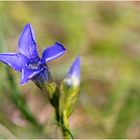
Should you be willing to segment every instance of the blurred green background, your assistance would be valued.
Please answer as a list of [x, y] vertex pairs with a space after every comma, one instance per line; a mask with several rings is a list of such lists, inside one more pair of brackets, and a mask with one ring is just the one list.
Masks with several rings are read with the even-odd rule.
[[[81, 85], [80, 98], [76, 109], [70, 119], [70, 123], [73, 134], [77, 138], [140, 138], [140, 64], [140, 2], [0, 2], [0, 52], [15, 51], [17, 48], [18, 39], [22, 31], [25, 24], [31, 23], [35, 31], [40, 57], [43, 50], [57, 41], [63, 44], [67, 49], [67, 53], [60, 58], [49, 63], [50, 70], [55, 80], [59, 82], [64, 78], [71, 64], [77, 55], [81, 55]], [[0, 138], [62, 138], [59, 129], [54, 121], [54, 117], [53, 110], [46, 98], [42, 95], [40, 90], [35, 86], [33, 82], [30, 82], [23, 86], [19, 86], [20, 74], [0, 63]], [[44, 129], [38, 129], [40, 127]]]

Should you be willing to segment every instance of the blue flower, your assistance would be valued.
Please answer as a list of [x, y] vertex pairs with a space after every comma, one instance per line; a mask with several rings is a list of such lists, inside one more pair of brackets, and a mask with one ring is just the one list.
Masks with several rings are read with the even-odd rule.
[[17, 71], [21, 72], [21, 80], [20, 84], [22, 85], [29, 81], [29, 80], [33, 80], [36, 84], [40, 84], [38, 83], [43, 82], [49, 80], [50, 76], [47, 65], [46, 63], [55, 59], [64, 54], [66, 50], [60, 43], [56, 42], [54, 45], [47, 48], [44, 51], [41, 58], [38, 56], [37, 47], [35, 36], [34, 32], [30, 24], [27, 24], [24, 28], [19, 39], [18, 44], [18, 51], [15, 53], [0, 53], [0, 61], [8, 65]]

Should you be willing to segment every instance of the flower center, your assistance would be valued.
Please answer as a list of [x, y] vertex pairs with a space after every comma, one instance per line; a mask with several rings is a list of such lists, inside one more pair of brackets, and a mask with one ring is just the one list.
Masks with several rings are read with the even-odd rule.
[[27, 68], [30, 69], [38, 69], [40, 65], [40, 61], [35, 61], [37, 62], [29, 62], [31, 63], [27, 64]]
[[44, 67], [48, 67], [47, 66], [46, 64], [42, 64], [40, 60], [38, 61], [30, 62], [26, 64], [26, 66], [27, 68], [32, 70], [39, 69]]

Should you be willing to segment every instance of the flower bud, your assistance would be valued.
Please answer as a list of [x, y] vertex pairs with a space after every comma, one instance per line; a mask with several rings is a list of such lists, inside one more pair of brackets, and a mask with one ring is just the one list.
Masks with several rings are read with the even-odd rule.
[[69, 117], [73, 111], [77, 102], [79, 96], [80, 80], [80, 57], [77, 57], [70, 68], [68, 72], [66, 77], [64, 79], [61, 84], [61, 97], [60, 101], [61, 105], [61, 109], [66, 111], [67, 113], [67, 117]]

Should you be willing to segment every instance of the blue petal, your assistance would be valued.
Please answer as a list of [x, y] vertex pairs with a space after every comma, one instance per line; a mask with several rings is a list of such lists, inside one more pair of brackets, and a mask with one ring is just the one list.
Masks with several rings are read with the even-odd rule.
[[71, 67], [68, 72], [67, 76], [69, 77], [73, 77], [79, 79], [80, 82], [80, 57], [77, 57], [73, 63]]
[[46, 63], [50, 61], [59, 57], [64, 54], [66, 50], [63, 45], [59, 44], [61, 43], [56, 42], [53, 46], [46, 48], [43, 53], [41, 62], [44, 63]]
[[25, 67], [22, 69], [21, 83], [20, 81], [21, 86], [22, 85], [26, 83], [35, 76], [40, 73], [43, 69], [29, 69]]
[[14, 69], [18, 71], [21, 71], [23, 66], [26, 65], [24, 64], [28, 62], [26, 61], [28, 61], [26, 57], [21, 54], [11, 53], [1, 53], [0, 56], [0, 61], [1, 61], [6, 64], [13, 68]]
[[24, 28], [22, 33], [21, 34], [20, 39], [19, 37], [19, 41], [18, 43], [19, 49], [18, 51], [22, 54], [26, 56], [28, 58], [34, 58], [38, 57], [37, 49], [36, 45], [36, 41], [35, 37], [34, 32], [30, 24], [27, 24]]

